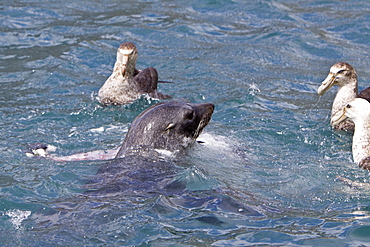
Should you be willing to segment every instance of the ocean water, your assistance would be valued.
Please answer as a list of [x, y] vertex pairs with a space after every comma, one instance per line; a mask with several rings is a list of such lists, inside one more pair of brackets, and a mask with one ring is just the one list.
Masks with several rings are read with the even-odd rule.
[[[370, 3], [366, 1], [272, 1], [210, 0], [206, 1], [154, 0], [130, 1], [54, 1], [21, 0], [1, 2], [0, 47], [0, 126], [0, 242], [2, 246], [244, 246], [252, 245], [303, 246], [370, 246], [370, 189], [353, 189], [338, 180], [337, 175], [360, 183], [369, 183], [369, 172], [358, 168], [352, 161], [350, 133], [333, 131], [329, 124], [330, 109], [336, 90], [332, 89], [322, 97], [318, 97], [316, 90], [334, 63], [344, 61], [352, 64], [358, 73], [360, 89], [369, 86]], [[147, 197], [135, 191], [135, 197], [121, 195], [92, 198], [83, 194], [86, 181], [96, 173], [103, 161], [59, 162], [23, 155], [28, 143], [41, 142], [56, 146], [58, 155], [119, 147], [132, 120], [142, 111], [159, 100], [144, 98], [126, 106], [103, 107], [96, 101], [97, 91], [111, 73], [119, 43], [133, 41], [139, 49], [138, 69], [153, 66], [158, 70], [160, 79], [175, 82], [159, 85], [159, 90], [179, 101], [215, 103], [215, 113], [200, 139], [205, 143], [195, 145], [174, 165], [182, 168], [179, 178], [187, 182], [187, 189], [195, 194], [189, 204], [182, 196], [160, 195]], [[252, 216], [233, 210], [233, 206], [251, 208], [260, 214]], [[223, 195], [232, 198], [231, 209], [218, 204]]]

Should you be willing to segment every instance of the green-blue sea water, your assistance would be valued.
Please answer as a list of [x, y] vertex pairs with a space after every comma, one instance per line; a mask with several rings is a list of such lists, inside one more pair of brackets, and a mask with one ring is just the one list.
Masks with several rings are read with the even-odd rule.
[[[224, 0], [192, 1], [170, 0], [110, 1], [96, 0], [88, 1], [20, 0], [1, 2], [0, 43], [0, 152], [0, 242], [2, 246], [248, 246], [365, 246], [370, 245], [370, 190], [352, 188], [338, 180], [337, 175], [360, 183], [369, 183], [369, 172], [356, 167], [352, 160], [350, 133], [333, 131], [329, 123], [331, 105], [336, 91], [335, 87], [319, 98], [316, 90], [334, 63], [341, 61], [349, 62], [358, 72], [360, 90], [370, 85], [370, 3], [366, 1]], [[58, 156], [119, 147], [132, 120], [142, 111], [159, 101], [144, 97], [127, 106], [103, 107], [96, 101], [97, 92], [112, 71], [118, 46], [125, 41], [134, 42], [139, 50], [137, 68], [156, 67], [161, 79], [175, 83], [159, 85], [159, 91], [172, 96], [173, 100], [199, 103], [210, 102], [215, 103], [215, 113], [200, 139], [205, 143], [195, 145], [179, 163], [185, 166], [182, 179], [188, 181], [188, 189], [201, 192], [217, 187], [217, 193], [231, 195], [237, 202], [257, 209], [262, 216], [252, 217], [221, 209], [180, 206], [167, 196], [143, 198], [132, 203], [119, 196], [94, 200], [83, 195], [84, 183], [97, 172], [103, 161], [57, 162], [41, 158], [25, 156], [24, 151], [29, 143], [40, 142], [56, 146]]]

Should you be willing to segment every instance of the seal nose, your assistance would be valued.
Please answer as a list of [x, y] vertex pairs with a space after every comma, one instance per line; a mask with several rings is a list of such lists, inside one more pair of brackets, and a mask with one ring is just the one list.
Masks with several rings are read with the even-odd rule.
[[203, 103], [208, 106], [206, 107], [210, 107], [212, 110], [213, 111], [215, 107], [213, 103]]
[[196, 105], [200, 106], [199, 107], [208, 109], [208, 110], [213, 112], [215, 107], [213, 103], [201, 103]]
[[213, 103], [200, 103], [198, 104], [191, 104], [193, 108], [200, 112], [203, 115], [213, 114], [214, 109], [215, 107]]
[[213, 103], [205, 103], [206, 106], [209, 110], [211, 115], [212, 113], [213, 115], [214, 109], [215, 107]]
[[193, 105], [193, 107], [196, 111], [198, 115], [199, 116], [200, 116], [203, 122], [204, 122], [206, 126], [210, 120], [215, 108], [214, 104], [210, 103], [199, 103], [201, 104], [197, 104]]

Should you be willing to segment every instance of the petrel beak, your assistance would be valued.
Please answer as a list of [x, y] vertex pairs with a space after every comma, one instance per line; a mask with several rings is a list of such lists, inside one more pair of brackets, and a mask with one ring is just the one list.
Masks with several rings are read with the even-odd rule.
[[326, 92], [334, 85], [335, 79], [335, 75], [333, 73], [329, 73], [327, 77], [322, 83], [320, 87], [319, 87], [317, 91], [318, 95], [322, 95]]
[[331, 118], [331, 124], [332, 126], [336, 126], [348, 118], [346, 115], [346, 108], [344, 108], [336, 114]]
[[124, 55], [123, 54], [121, 58], [123, 59], [121, 61], [122, 63], [121, 67], [121, 71], [120, 71], [123, 77], [125, 76], [126, 68], [129, 61], [129, 55], [125, 55], [127, 54]]

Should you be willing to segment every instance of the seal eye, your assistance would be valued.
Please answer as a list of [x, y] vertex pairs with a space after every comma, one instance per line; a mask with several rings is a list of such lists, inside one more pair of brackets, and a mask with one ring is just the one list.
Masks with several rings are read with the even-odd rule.
[[192, 120], [194, 116], [194, 112], [193, 111], [191, 112], [188, 114], [187, 113], [186, 119], [191, 120]]

